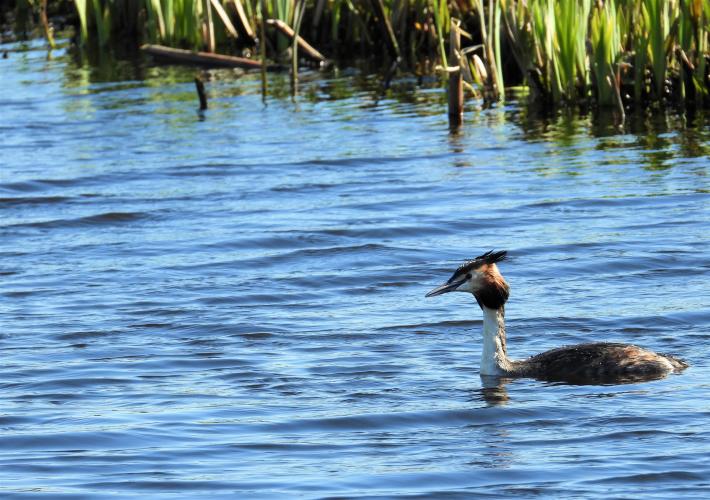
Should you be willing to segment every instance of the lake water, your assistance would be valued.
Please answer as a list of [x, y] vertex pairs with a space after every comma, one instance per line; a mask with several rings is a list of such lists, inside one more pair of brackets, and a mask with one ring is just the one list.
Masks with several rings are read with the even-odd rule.
[[[708, 498], [710, 491], [710, 127], [705, 117], [634, 118], [623, 131], [591, 117], [559, 116], [541, 120], [516, 103], [485, 111], [470, 103], [463, 131], [449, 133], [442, 88], [402, 77], [379, 99], [379, 79], [354, 71], [303, 74], [300, 98], [288, 98], [288, 75], [269, 76], [270, 97], [262, 103], [260, 76], [213, 70], [207, 86], [211, 107], [200, 117], [191, 69], [108, 62], [82, 67], [60, 49], [48, 60], [42, 45], [3, 45], [9, 56], [0, 65], [0, 498], [325, 498], [329, 497], [540, 498]], [[507, 309], [510, 354], [519, 358], [565, 344], [603, 340], [633, 343], [682, 357], [693, 366], [661, 381], [621, 385], [565, 385], [525, 379], [484, 384], [479, 375], [481, 313], [472, 297], [457, 293], [424, 300], [424, 294], [447, 278], [461, 262], [492, 248], [509, 250], [511, 259], [500, 266], [512, 289]]]

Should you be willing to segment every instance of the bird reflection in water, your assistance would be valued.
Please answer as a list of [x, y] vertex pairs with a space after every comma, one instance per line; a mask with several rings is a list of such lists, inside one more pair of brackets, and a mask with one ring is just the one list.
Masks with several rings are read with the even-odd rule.
[[481, 399], [486, 402], [488, 406], [501, 406], [507, 404], [510, 397], [506, 388], [506, 384], [512, 381], [512, 379], [503, 377], [480, 375], [482, 385], [478, 392], [476, 399]]

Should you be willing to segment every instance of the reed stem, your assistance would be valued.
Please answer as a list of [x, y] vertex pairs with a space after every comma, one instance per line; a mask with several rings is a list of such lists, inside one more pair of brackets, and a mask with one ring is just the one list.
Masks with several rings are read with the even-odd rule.
[[371, 0], [371, 4], [380, 26], [381, 31], [384, 37], [387, 49], [392, 59], [398, 61], [400, 60], [400, 52], [399, 45], [396, 38], [389, 18], [384, 5], [383, 0]]
[[266, 41], [265, 28], [267, 15], [266, 12], [265, 0], [259, 0], [260, 9], [260, 36], [259, 43], [262, 67], [261, 69], [262, 91], [262, 100], [265, 105], [267, 101], [267, 86], [266, 63]]
[[461, 36], [459, 28], [460, 24], [460, 20], [452, 18], [451, 21], [449, 54], [449, 60], [452, 65], [449, 75], [449, 83], [448, 106], [449, 125], [451, 129], [457, 129], [463, 124], [463, 105], [464, 101], [463, 92], [463, 85], [461, 71]]
[[50, 46], [50, 49], [54, 49], [56, 47], [52, 32], [52, 28], [50, 27], [47, 15], [47, 0], [41, 0], [40, 7], [40, 19], [46, 39]]
[[326, 62], [326, 58], [321, 53], [305, 40], [300, 34], [296, 35], [296, 32], [284, 22], [278, 19], [269, 19], [265, 22], [271, 26], [275, 27], [280, 32], [293, 42], [296, 41], [299, 49], [304, 51], [304, 54], [311, 59], [320, 63]]
[[291, 50], [292, 50], [291, 73], [291, 85], [292, 95], [295, 96], [298, 91], [298, 50], [300, 38], [299, 37], [299, 33], [305, 9], [305, 0], [296, 0], [296, 4], [294, 14], [294, 28], [292, 45]]

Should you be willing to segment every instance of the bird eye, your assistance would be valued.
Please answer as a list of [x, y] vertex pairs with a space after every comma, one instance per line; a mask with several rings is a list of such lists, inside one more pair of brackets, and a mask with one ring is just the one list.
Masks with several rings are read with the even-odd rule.
[[472, 276], [469, 272], [466, 276], [467, 281], [469, 279], [471, 279], [471, 275]]

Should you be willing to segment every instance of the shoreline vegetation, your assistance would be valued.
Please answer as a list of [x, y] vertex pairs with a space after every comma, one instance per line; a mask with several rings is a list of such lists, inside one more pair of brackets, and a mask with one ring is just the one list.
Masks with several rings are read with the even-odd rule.
[[449, 115], [454, 126], [461, 118], [464, 90], [489, 106], [506, 99], [506, 87], [522, 85], [528, 88], [528, 100], [546, 109], [565, 106], [611, 108], [623, 122], [625, 111], [673, 106], [690, 110], [710, 107], [710, 2], [704, 0], [224, 0], [17, 0], [3, 5], [0, 15], [17, 34], [39, 30], [53, 47], [53, 24], [73, 25], [78, 49], [110, 50], [114, 45], [156, 47], [170, 60], [171, 53], [187, 55], [188, 62], [210, 64], [199, 59], [199, 52], [243, 59], [246, 67], [267, 70], [277, 64], [290, 67], [293, 92], [297, 91], [299, 63], [325, 67], [332, 60], [339, 61], [363, 58], [372, 60], [385, 74], [385, 89], [397, 70], [423, 75], [437, 73], [449, 81]]

